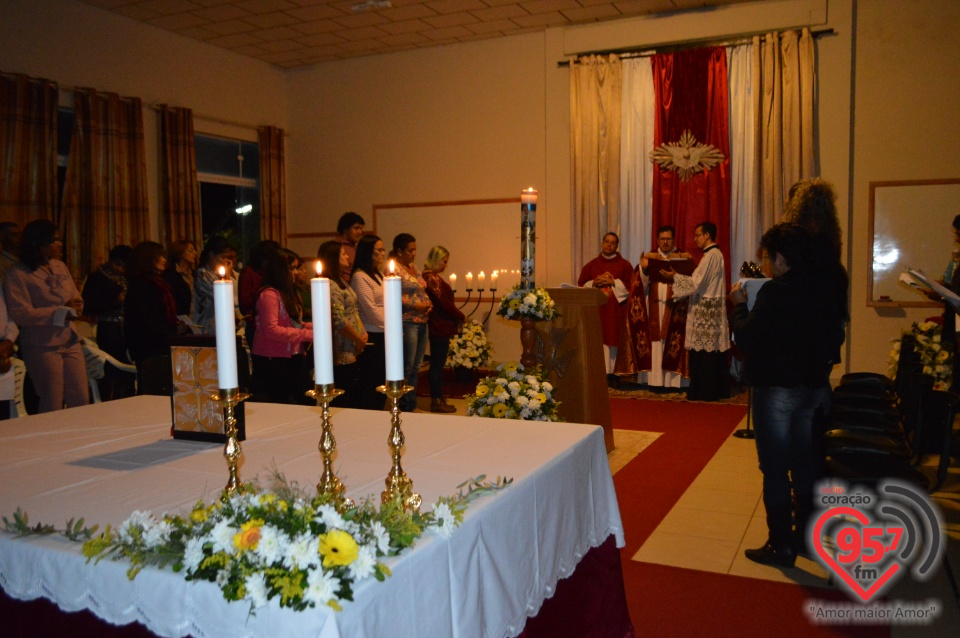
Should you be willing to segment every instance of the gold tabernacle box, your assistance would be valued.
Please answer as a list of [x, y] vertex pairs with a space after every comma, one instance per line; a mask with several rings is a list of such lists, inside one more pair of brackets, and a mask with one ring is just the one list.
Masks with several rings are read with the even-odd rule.
[[[170, 366], [172, 377], [172, 393], [171, 397], [173, 421], [172, 432], [173, 438], [225, 443], [226, 437], [224, 429], [223, 407], [212, 398], [219, 393], [216, 339], [213, 335], [187, 335], [171, 338]], [[249, 388], [249, 366], [245, 350], [237, 337], [238, 378], [240, 389]], [[240, 402], [234, 409], [238, 440], [245, 440], [244, 402]]]

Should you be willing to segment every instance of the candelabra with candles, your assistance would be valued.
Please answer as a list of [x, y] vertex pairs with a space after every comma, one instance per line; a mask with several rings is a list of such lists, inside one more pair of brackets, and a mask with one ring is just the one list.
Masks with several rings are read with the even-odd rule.
[[[391, 468], [385, 480], [386, 489], [381, 493], [381, 502], [386, 503], [398, 500], [406, 511], [418, 511], [422, 501], [421, 496], [413, 490], [413, 482], [405, 473], [401, 464], [401, 456], [406, 441], [401, 426], [400, 411], [400, 398], [415, 389], [405, 383], [404, 376], [402, 318], [402, 287], [400, 277], [394, 274], [394, 264], [391, 260], [387, 276], [383, 279], [384, 302], [384, 330], [386, 369], [386, 380], [384, 385], [377, 387], [378, 391], [386, 395], [390, 402], [391, 426], [388, 438], [392, 462]], [[468, 274], [468, 287], [473, 277]]]
[[345, 392], [334, 386], [332, 355], [332, 321], [330, 295], [330, 280], [322, 275], [322, 262], [317, 261], [316, 266], [316, 278], [311, 279], [311, 307], [313, 319], [315, 388], [305, 394], [315, 400], [321, 409], [321, 436], [318, 446], [323, 465], [323, 471], [316, 487], [318, 495], [328, 496], [339, 509], [351, 507], [355, 504], [345, 496], [346, 487], [333, 471], [333, 456], [336, 449], [336, 443], [330, 411], [330, 403]]
[[237, 371], [236, 330], [234, 310], [233, 280], [226, 277], [225, 267], [219, 267], [220, 279], [213, 282], [219, 391], [210, 398], [220, 405], [223, 412], [225, 441], [224, 454], [228, 468], [228, 481], [224, 490], [226, 497], [243, 488], [239, 475], [239, 461], [242, 454], [242, 447], [238, 439], [237, 422], [234, 413], [236, 405], [251, 396], [239, 390]]

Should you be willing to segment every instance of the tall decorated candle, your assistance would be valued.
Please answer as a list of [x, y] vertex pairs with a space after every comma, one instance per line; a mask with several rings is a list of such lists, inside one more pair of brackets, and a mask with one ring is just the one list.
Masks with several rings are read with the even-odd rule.
[[316, 262], [317, 277], [311, 280], [311, 303], [313, 323], [315, 385], [328, 385], [334, 383], [333, 371], [332, 324], [330, 292], [330, 279], [321, 276], [322, 265], [320, 261]]
[[536, 237], [535, 232], [538, 192], [531, 187], [522, 191], [521, 196], [521, 275], [520, 288], [524, 290], [533, 290], [535, 286], [535, 245]]
[[395, 274], [394, 260], [390, 260], [388, 275], [383, 279], [384, 289], [384, 319], [386, 370], [386, 381], [402, 381], [404, 377], [403, 351], [402, 314], [402, 291], [401, 278]]
[[220, 389], [233, 389], [238, 388], [236, 341], [236, 329], [234, 309], [234, 292], [233, 281], [225, 276], [226, 272], [224, 267], [219, 268], [220, 279], [213, 282], [215, 312], [216, 342], [218, 373], [218, 381]]

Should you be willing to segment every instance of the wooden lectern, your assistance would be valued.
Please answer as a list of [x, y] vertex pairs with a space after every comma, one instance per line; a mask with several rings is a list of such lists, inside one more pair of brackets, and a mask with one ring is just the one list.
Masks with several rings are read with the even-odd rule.
[[556, 397], [560, 404], [558, 412], [565, 421], [601, 425], [608, 454], [614, 447], [613, 434], [605, 367], [603, 359], [603, 347], [599, 308], [607, 303], [607, 298], [601, 291], [591, 288], [549, 288], [548, 292], [561, 316], [550, 322], [538, 323], [537, 359], [556, 389]]

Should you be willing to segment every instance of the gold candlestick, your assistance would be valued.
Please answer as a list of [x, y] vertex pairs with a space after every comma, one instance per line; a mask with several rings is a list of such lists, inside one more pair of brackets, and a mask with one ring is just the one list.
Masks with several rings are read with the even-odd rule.
[[306, 395], [315, 400], [321, 409], [322, 434], [318, 447], [323, 463], [323, 471], [317, 486], [318, 495], [330, 496], [339, 509], [354, 507], [354, 502], [344, 496], [346, 489], [342, 482], [336, 475], [332, 468], [333, 454], [336, 449], [336, 443], [332, 430], [332, 421], [329, 408], [331, 401], [345, 392], [336, 388], [333, 384], [315, 385], [313, 390], [307, 391]]
[[236, 405], [250, 397], [250, 394], [241, 392], [236, 388], [225, 389], [220, 388], [218, 393], [211, 395], [212, 400], [221, 405], [224, 415], [224, 430], [226, 437], [224, 456], [227, 462], [229, 477], [224, 490], [225, 495], [230, 496], [244, 486], [239, 478], [238, 462], [243, 450], [237, 436], [236, 419], [234, 415], [234, 409]]
[[386, 489], [381, 495], [381, 500], [384, 504], [394, 500], [399, 500], [406, 511], [419, 511], [422, 500], [418, 493], [413, 492], [413, 483], [403, 470], [401, 464], [402, 449], [405, 444], [405, 438], [401, 428], [399, 401], [400, 397], [415, 389], [407, 384], [402, 381], [386, 381], [384, 385], [378, 387], [377, 391], [383, 393], [390, 399], [391, 411], [391, 428], [388, 438], [388, 445], [391, 449], [393, 465], [385, 481]]

